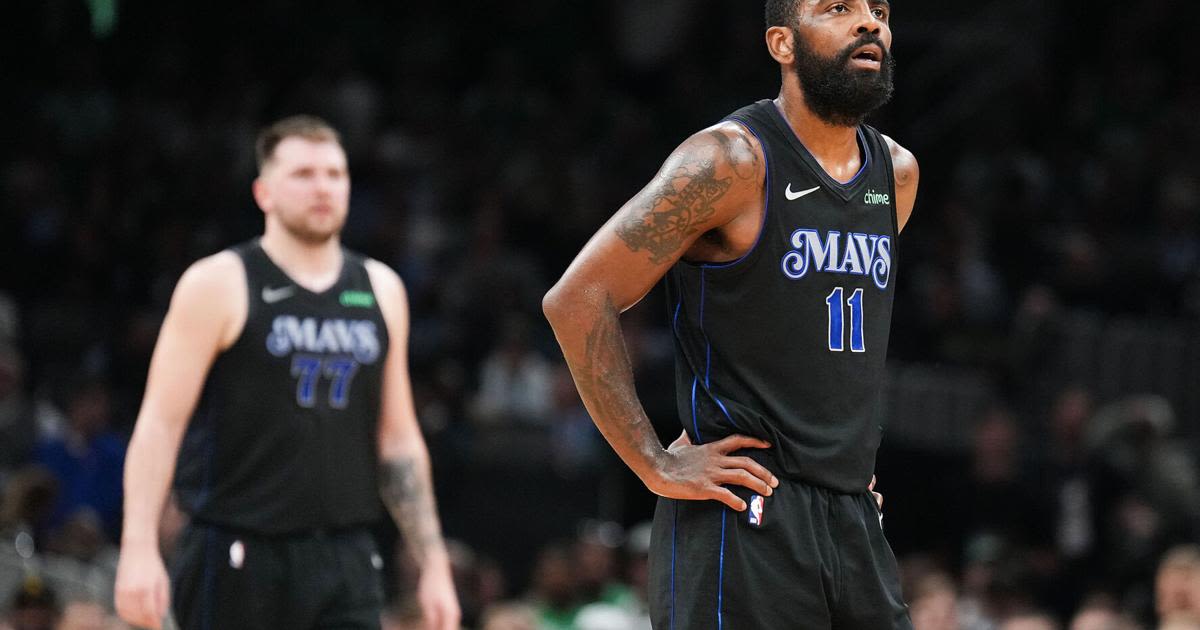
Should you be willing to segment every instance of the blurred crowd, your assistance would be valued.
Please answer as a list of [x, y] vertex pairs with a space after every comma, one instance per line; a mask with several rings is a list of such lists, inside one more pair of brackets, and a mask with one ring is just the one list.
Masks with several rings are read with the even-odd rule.
[[[250, 197], [254, 134], [263, 123], [299, 111], [324, 116], [343, 132], [354, 181], [346, 243], [398, 269], [408, 286], [413, 314], [411, 360], [418, 412], [430, 443], [446, 530], [453, 539], [467, 624], [486, 629], [644, 628], [645, 525], [652, 503], [592, 428], [539, 311], [540, 297], [594, 230], [650, 177], [675, 143], [745, 103], [776, 94], [779, 72], [762, 47], [761, 6], [736, 0], [610, 0], [595, 2], [315, 4], [302, 10], [285, 2], [136, 3], [90, 0], [16, 0], [6, 15], [26, 36], [4, 40], [8, 94], [0, 106], [0, 396], [0, 629], [118, 628], [109, 611], [120, 516], [123, 455], [160, 320], [175, 282], [189, 262], [259, 232], [262, 220]], [[893, 23], [899, 69], [895, 101], [873, 122], [919, 156], [924, 177], [915, 215], [903, 237], [892, 352], [898, 362], [981, 375], [980, 395], [963, 404], [931, 405], [886, 436], [879, 469], [890, 539], [900, 557], [917, 630], [1200, 628], [1200, 503], [1196, 453], [1200, 440], [1200, 340], [1192, 323], [1200, 312], [1200, 162], [1189, 158], [1200, 139], [1200, 85], [1186, 38], [1171, 37], [1173, 2], [1154, 0], [1102, 6], [1078, 1], [1007, 0], [987, 8], [897, 5]], [[662, 437], [677, 435], [666, 307], [657, 291], [624, 318], [639, 389]], [[412, 627], [412, 607], [399, 594], [388, 616], [392, 628]], [[388, 567], [395, 593], [405, 593], [411, 571], [398, 559]]]

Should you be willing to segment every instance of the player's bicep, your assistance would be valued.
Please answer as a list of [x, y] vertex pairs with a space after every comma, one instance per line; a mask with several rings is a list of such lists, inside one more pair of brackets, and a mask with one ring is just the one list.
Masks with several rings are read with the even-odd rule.
[[618, 308], [627, 308], [640, 300], [701, 236], [732, 221], [760, 188], [757, 157], [738, 129], [715, 128], [696, 134], [676, 149], [650, 183], [625, 204], [592, 238], [563, 277], [565, 281], [582, 286], [602, 286]]
[[896, 192], [896, 208], [898, 229], [902, 231], [910, 218], [914, 208], [919, 181], [919, 166], [913, 154], [890, 138], [885, 136], [892, 158]]
[[220, 348], [223, 334], [232, 317], [234, 282], [209, 266], [197, 265], [184, 274], [177, 286], [157, 340], [150, 367], [139, 422], [147, 421], [162, 422], [177, 426], [185, 425], [193, 410], [208, 372]]
[[398, 276], [383, 264], [376, 261], [368, 261], [368, 272], [388, 331], [389, 345], [382, 376], [379, 427], [379, 443], [381, 454], [386, 458], [395, 448], [403, 449], [419, 443], [420, 431], [416, 416], [408, 364], [409, 309], [406, 291]]

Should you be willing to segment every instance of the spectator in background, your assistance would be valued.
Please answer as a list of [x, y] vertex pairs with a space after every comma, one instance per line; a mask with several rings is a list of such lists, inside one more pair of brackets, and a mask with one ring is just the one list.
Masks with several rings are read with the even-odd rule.
[[561, 544], [551, 544], [542, 549], [536, 562], [533, 574], [531, 591], [527, 599], [534, 609], [539, 630], [572, 630], [580, 607], [576, 592], [575, 575], [569, 548]]
[[958, 491], [961, 495], [958, 504], [966, 511], [964, 524], [967, 528], [968, 537], [984, 533], [994, 534], [1010, 544], [1024, 546], [1044, 542], [1040, 539], [1046, 529], [1038, 517], [1046, 512], [1040, 509], [1041, 498], [1028, 473], [1029, 467], [1021, 458], [1024, 437], [1020, 427], [1008, 409], [994, 408], [987, 411], [978, 423], [974, 435], [969, 473]]
[[[462, 625], [471, 627], [477, 625], [483, 611], [504, 598], [507, 586], [504, 574], [494, 559], [477, 553], [461, 541], [449, 539], [447, 544], [455, 587], [462, 612]], [[402, 576], [401, 592], [414, 591], [416, 584], [417, 568], [406, 554], [399, 554], [398, 561]]]
[[547, 361], [530, 344], [530, 323], [524, 316], [510, 314], [505, 321], [498, 346], [483, 362], [480, 372], [480, 385], [474, 408], [476, 419], [483, 424], [508, 424], [512, 423], [540, 425], [547, 422], [552, 403], [552, 371]]
[[1092, 397], [1089, 392], [1081, 387], [1068, 387], [1059, 394], [1053, 405], [1050, 418], [1051, 440], [1048, 452], [1051, 491], [1055, 494], [1056, 504], [1054, 533], [1059, 553], [1067, 560], [1079, 560], [1085, 558], [1092, 550], [1095, 543], [1095, 535], [1091, 503], [1091, 489], [1086, 467], [1085, 433], [1093, 411]]
[[23, 357], [15, 347], [0, 337], [0, 482], [2, 482], [12, 470], [27, 462], [36, 438], [34, 411], [25, 396], [25, 369]]
[[550, 456], [556, 469], [563, 475], [599, 469], [605, 462], [610, 461], [608, 448], [581, 401], [568, 368], [563, 364], [552, 368], [553, 407], [551, 413], [554, 423], [552, 429], [552, 448]]
[[30, 466], [13, 475], [11, 479], [3, 488], [3, 500], [0, 504], [0, 534], [7, 540], [14, 540], [23, 534], [27, 536], [31, 547], [35, 539], [40, 540], [42, 531], [55, 502], [58, 484], [51, 474], [40, 467]]
[[992, 630], [999, 621], [1033, 608], [1035, 604], [1033, 594], [1030, 589], [1031, 579], [1029, 564], [1019, 548], [1015, 547], [996, 535], [983, 534], [973, 537], [966, 547], [966, 562], [963, 573], [963, 585], [958, 614], [963, 627], [972, 630]]
[[941, 572], [932, 572], [916, 579], [911, 587], [905, 590], [909, 599], [914, 630], [960, 630], [957, 608], [957, 590], [952, 578]]
[[106, 611], [102, 605], [92, 601], [74, 601], [66, 604], [63, 610], [61, 620], [54, 630], [107, 630], [117, 627], [122, 627]]
[[1141, 630], [1135, 622], [1119, 612], [1108, 598], [1102, 598], [1087, 602], [1077, 611], [1069, 625], [1067, 630]]
[[[1166, 400], [1155, 396], [1135, 396], [1118, 401], [1099, 410], [1089, 428], [1087, 439], [1097, 470], [1096, 489], [1105, 491], [1097, 497], [1097, 508], [1103, 516], [1100, 531], [1105, 564], [1098, 569], [1122, 590], [1153, 581], [1158, 558], [1172, 544], [1196, 539], [1200, 518], [1200, 489], [1195, 465], [1185, 443], [1172, 436], [1175, 423], [1174, 411]], [[1148, 592], [1135, 595], [1150, 599]]]
[[1090, 470], [1085, 442], [1085, 435], [1093, 414], [1093, 404], [1090, 392], [1081, 386], [1070, 386], [1059, 392], [1051, 406], [1049, 421], [1050, 436], [1042, 454], [1045, 476], [1040, 485], [1047, 496], [1048, 517], [1054, 542], [1048, 576], [1053, 585], [1050, 592], [1054, 610], [1064, 615], [1073, 612], [1084, 594], [1098, 579], [1095, 573], [1097, 534], [1094, 479]]
[[581, 608], [574, 624], [574, 630], [633, 630], [631, 615], [626, 610], [610, 604], [594, 603]]
[[1185, 622], [1200, 624], [1200, 546], [1189, 544], [1172, 548], [1163, 558], [1159, 565], [1155, 581], [1155, 611], [1161, 624]]
[[100, 521], [93, 510], [79, 510], [73, 514], [63, 526], [59, 528], [49, 540], [42, 559], [42, 569], [47, 580], [51, 582], [65, 599], [82, 599], [86, 601], [109, 601], [114, 588], [119, 549], [105, 537]]
[[1052, 618], [1048, 615], [1041, 613], [1023, 613], [1011, 617], [1000, 624], [998, 630], [1060, 630], [1061, 626]]
[[525, 604], [515, 603], [503, 603], [492, 606], [483, 613], [480, 630], [540, 630], [537, 619], [537, 614], [533, 608]]
[[79, 510], [92, 510], [100, 517], [106, 538], [115, 542], [119, 533], [122, 496], [122, 476], [126, 443], [125, 438], [110, 430], [111, 400], [107, 384], [98, 380], [89, 380], [72, 390], [67, 408], [68, 424], [62, 435], [43, 442], [36, 447], [35, 460], [54, 475], [59, 485], [58, 497], [49, 522], [51, 532], [61, 526]]
[[632, 591], [634, 610], [634, 623], [636, 628], [650, 628], [649, 609], [649, 556], [652, 522], [646, 521], [634, 526], [630, 529], [626, 539], [626, 551], [627, 555], [626, 572], [627, 581]]
[[58, 597], [54, 590], [39, 577], [30, 576], [25, 579], [11, 598], [7, 620], [12, 630], [54, 630], [60, 611]]
[[585, 522], [573, 547], [573, 568], [578, 596], [583, 604], [604, 603], [628, 610], [635, 609], [634, 596], [629, 587], [618, 580], [618, 558], [617, 553], [623, 533], [617, 523]]
[[968, 474], [957, 482], [956, 497], [952, 504], [960, 506], [964, 556], [967, 562], [964, 577], [967, 600], [980, 608], [971, 612], [996, 621], [1025, 606], [1032, 600], [1047, 576], [1047, 562], [1030, 562], [1053, 553], [1052, 540], [1049, 536], [1045, 494], [1036, 483], [1041, 477], [1023, 456], [1026, 437], [1009, 409], [994, 407], [983, 414], [974, 432]]

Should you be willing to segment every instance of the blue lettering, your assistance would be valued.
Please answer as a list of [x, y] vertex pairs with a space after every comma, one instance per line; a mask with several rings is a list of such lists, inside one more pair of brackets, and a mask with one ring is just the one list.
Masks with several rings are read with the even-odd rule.
[[351, 320], [337, 319], [321, 320], [311, 317], [302, 319], [291, 315], [280, 315], [274, 320], [266, 341], [267, 350], [274, 356], [284, 357], [294, 352], [304, 352], [322, 354], [350, 354], [360, 364], [370, 364], [377, 361], [382, 350], [376, 324], [368, 320]]

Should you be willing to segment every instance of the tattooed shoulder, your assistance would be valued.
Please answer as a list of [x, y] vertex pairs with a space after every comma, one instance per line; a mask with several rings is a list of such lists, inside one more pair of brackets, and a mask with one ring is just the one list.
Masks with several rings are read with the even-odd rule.
[[756, 140], [746, 129], [737, 123], [728, 122], [705, 132], [721, 147], [724, 161], [739, 179], [751, 179], [759, 175], [762, 162]]
[[664, 175], [660, 175], [658, 184], [641, 204], [616, 224], [617, 234], [632, 252], [647, 251], [653, 264], [663, 264], [683, 247], [689, 237], [706, 228], [704, 223], [717, 212], [716, 205], [732, 187], [735, 179], [749, 179], [758, 175], [758, 152], [742, 134], [732, 134], [716, 129], [711, 129], [693, 138], [682, 149], [682, 159]]

